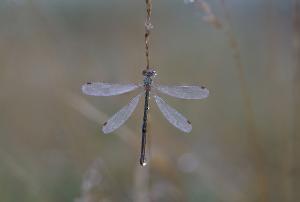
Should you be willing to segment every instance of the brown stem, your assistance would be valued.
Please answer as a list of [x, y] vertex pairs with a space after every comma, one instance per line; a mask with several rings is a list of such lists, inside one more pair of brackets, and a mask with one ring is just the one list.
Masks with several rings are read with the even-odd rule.
[[152, 0], [146, 0], [146, 13], [145, 30], [145, 47], [146, 65], [146, 69], [149, 69], [150, 67], [150, 55], [149, 51], [150, 37], [150, 31], [152, 28], [151, 20], [152, 8]]
[[233, 31], [232, 32], [233, 26], [231, 23], [229, 11], [227, 9], [226, 5], [225, 0], [220, 0], [224, 11], [226, 21], [227, 21], [228, 26], [227, 30], [225, 27], [225, 32], [229, 40], [230, 46], [233, 52], [234, 61], [235, 61], [238, 74], [241, 93], [242, 98], [245, 111], [245, 118], [247, 134], [249, 138], [249, 142], [253, 149], [250, 153], [251, 157], [255, 162], [255, 169], [257, 173], [256, 180], [257, 191], [259, 196], [258, 201], [263, 202], [269, 201], [268, 198], [268, 180], [264, 168], [264, 157], [262, 149], [258, 142], [256, 127], [254, 117], [253, 107], [252, 105], [251, 98], [245, 76], [245, 68], [242, 62], [239, 44]]

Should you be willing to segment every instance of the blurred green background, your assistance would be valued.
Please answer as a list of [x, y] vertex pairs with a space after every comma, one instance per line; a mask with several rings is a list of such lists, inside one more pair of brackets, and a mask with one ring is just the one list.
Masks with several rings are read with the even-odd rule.
[[299, 1], [265, 0], [240, 1], [236, 0], [198, 0], [188, 4], [181, 0], [153, 0], [153, 13], [152, 22], [154, 27], [151, 37], [151, 64], [158, 72], [155, 82], [166, 84], [196, 84], [208, 86], [211, 93], [207, 100], [181, 100], [163, 96], [168, 103], [190, 119], [193, 124], [193, 131], [189, 134], [184, 134], [168, 123], [151, 100], [150, 119], [149, 166], [142, 168], [138, 165], [142, 115], [142, 101], [127, 123], [111, 135], [102, 135], [101, 124], [128, 102], [137, 92], [113, 97], [91, 97], [81, 94], [81, 85], [87, 81], [99, 81], [116, 83], [139, 82], [143, 79], [141, 73], [145, 66], [144, 47], [144, 32], [145, 2], [130, 0], [1, 0], [0, 8], [0, 202], [7, 202], [148, 202], [152, 201], [167, 202], [295, 202], [300, 201], [299, 187], [300, 117], [299, 73], [300, 63], [300, 17]]

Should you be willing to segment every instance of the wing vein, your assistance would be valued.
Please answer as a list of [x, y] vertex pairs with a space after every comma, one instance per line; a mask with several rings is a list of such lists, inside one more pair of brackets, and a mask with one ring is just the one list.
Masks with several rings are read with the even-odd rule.
[[133, 84], [116, 84], [97, 82], [89, 82], [83, 85], [82, 86], [82, 92], [87, 95], [96, 96], [109, 96], [118, 95], [132, 91], [138, 88], [140, 86]]
[[186, 118], [180, 113], [166, 103], [163, 99], [156, 95], [154, 97], [157, 104], [160, 110], [166, 119], [173, 125], [177, 128], [184, 132], [188, 133], [191, 132], [192, 128], [192, 126], [189, 120]]
[[162, 93], [178, 98], [185, 99], [203, 99], [209, 96], [209, 90], [206, 88], [202, 86], [173, 86], [159, 85], [155, 87], [155, 88]]
[[141, 93], [135, 97], [125, 106], [112, 116], [108, 121], [104, 123], [102, 130], [105, 134], [111, 133], [112, 132], [117, 129], [126, 122], [136, 108], [141, 96]]

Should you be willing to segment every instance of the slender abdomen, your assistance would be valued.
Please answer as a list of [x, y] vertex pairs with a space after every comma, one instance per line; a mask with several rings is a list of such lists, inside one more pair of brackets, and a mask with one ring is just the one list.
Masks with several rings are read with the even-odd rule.
[[143, 167], [144, 166], [147, 164], [146, 161], [146, 156], [145, 158], [146, 152], [146, 143], [147, 125], [147, 119], [149, 107], [149, 99], [150, 89], [146, 89], [146, 87], [145, 86], [146, 92], [145, 90], [145, 95], [144, 112], [143, 116], [142, 133], [142, 139], [141, 148], [140, 163]]

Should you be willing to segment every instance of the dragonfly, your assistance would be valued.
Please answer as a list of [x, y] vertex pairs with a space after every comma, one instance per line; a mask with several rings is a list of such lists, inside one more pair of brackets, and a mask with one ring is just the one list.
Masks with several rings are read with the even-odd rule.
[[131, 83], [127, 84], [118, 84], [98, 82], [88, 82], [82, 85], [82, 92], [87, 95], [94, 96], [114, 96], [130, 92], [139, 89], [143, 89], [143, 91], [133, 98], [131, 99], [129, 103], [117, 112], [103, 124], [102, 131], [106, 134], [111, 133], [124, 124], [132, 114], [137, 106], [142, 95], [144, 94], [144, 110], [142, 124], [142, 137], [140, 159], [140, 165], [143, 166], [147, 165], [146, 158], [146, 143], [147, 125], [149, 106], [150, 92], [153, 92], [154, 99], [159, 109], [163, 115], [173, 126], [186, 133], [191, 132], [192, 128], [191, 122], [175, 109], [167, 104], [162, 98], [157, 95], [157, 92], [181, 99], [203, 99], [209, 96], [209, 90], [203, 86], [195, 86], [177, 85], [173, 86], [163, 85], [158, 85], [153, 82], [153, 78], [157, 75], [155, 69], [148, 69], [143, 71], [143, 77], [144, 75], [143, 83], [139, 84], [135, 84]]

